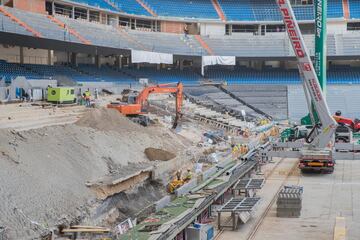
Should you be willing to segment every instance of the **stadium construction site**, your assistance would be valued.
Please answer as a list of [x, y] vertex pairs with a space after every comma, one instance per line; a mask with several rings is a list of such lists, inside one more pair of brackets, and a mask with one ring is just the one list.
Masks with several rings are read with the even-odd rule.
[[[214, 0], [178, 1], [128, 0], [120, 2], [113, 0], [51, 0], [0, 0], [0, 240], [211, 240], [299, 240], [303, 239], [360, 240], [360, 153], [359, 86], [360, 78], [358, 37], [360, 4], [351, 0], [309, 0], [236, 1]], [[326, 34], [327, 10], [329, 9], [330, 35]], [[331, 85], [327, 86], [327, 69]]]
[[[54, 105], [44, 102], [24, 102], [1, 105], [1, 157], [1, 202], [0, 206], [2, 239], [181, 239], [196, 239], [197, 227], [216, 239], [340, 239], [333, 237], [346, 233], [349, 239], [355, 239], [360, 233], [358, 214], [359, 204], [358, 184], [360, 176], [360, 162], [352, 160], [337, 160], [334, 174], [302, 173], [298, 170], [299, 159], [293, 158], [262, 157], [263, 150], [279, 137], [279, 131], [287, 126], [287, 120], [276, 124], [251, 105], [238, 102], [239, 109], [248, 108], [247, 115], [243, 117], [241, 111], [229, 111], [228, 106], [237, 100], [214, 85], [198, 87], [186, 87], [181, 119], [176, 129], [172, 129], [175, 110], [175, 97], [171, 94], [153, 94], [149, 99], [148, 126], [144, 126], [108, 107], [108, 103], [117, 101], [127, 95], [111, 95], [103, 93], [93, 100], [90, 109], [80, 105]], [[169, 192], [169, 185], [174, 183], [180, 170], [182, 183]], [[211, 98], [223, 102], [209, 101], [209, 97], [199, 96], [199, 92], [211, 94]], [[191, 179], [183, 180], [189, 168], [192, 175]]]

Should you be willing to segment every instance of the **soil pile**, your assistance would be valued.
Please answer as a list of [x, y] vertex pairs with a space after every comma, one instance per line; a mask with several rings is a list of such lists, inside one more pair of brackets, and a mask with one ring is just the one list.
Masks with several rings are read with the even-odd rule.
[[[84, 219], [83, 215], [96, 197], [93, 191], [84, 184], [89, 181], [94, 181], [114, 172], [126, 176], [131, 169], [127, 167], [130, 163], [145, 167], [149, 166], [149, 161], [144, 153], [144, 149], [151, 147], [168, 150], [176, 153], [184, 149], [184, 142], [169, 130], [162, 128], [145, 128], [130, 121], [115, 110], [109, 109], [93, 109], [88, 112], [75, 124], [47, 127], [26, 131], [16, 132], [8, 130], [0, 130], [0, 227], [5, 227], [9, 239], [35, 239], [40, 235], [44, 228], [50, 228], [64, 222], [68, 223], [74, 219]], [[129, 207], [135, 202], [129, 199]]]
[[167, 161], [172, 159], [176, 157], [176, 155], [170, 152], [160, 149], [149, 147], [151, 148], [146, 148], [144, 152], [147, 157], [150, 161], [154, 161], [158, 160], [163, 161]]
[[143, 131], [144, 127], [131, 121], [124, 116], [115, 109], [102, 108], [98, 109], [95, 109], [87, 113], [79, 119], [76, 123], [79, 127], [80, 126], [88, 127], [103, 131], [109, 131], [113, 130], [130, 132], [133, 131]]

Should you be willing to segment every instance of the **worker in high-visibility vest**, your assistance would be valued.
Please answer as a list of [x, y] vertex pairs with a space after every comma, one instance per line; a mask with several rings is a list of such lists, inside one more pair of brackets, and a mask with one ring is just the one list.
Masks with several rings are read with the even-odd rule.
[[90, 107], [91, 106], [90, 102], [91, 100], [91, 93], [89, 89], [87, 89], [84, 94], [86, 105], [86, 107]]
[[187, 182], [191, 180], [192, 178], [192, 176], [191, 169], [187, 169], [187, 171], [183, 180], [185, 182]]

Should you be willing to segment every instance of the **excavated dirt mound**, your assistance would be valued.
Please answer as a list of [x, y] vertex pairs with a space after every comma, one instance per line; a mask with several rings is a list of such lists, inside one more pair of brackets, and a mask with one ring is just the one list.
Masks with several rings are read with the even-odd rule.
[[95, 109], [87, 113], [76, 122], [77, 125], [86, 127], [90, 127], [98, 130], [105, 131], [115, 130], [120, 131], [129, 131], [127, 132], [136, 131], [144, 131], [144, 127], [131, 121], [124, 116], [115, 109], [101, 108], [99, 109]]
[[[95, 201], [95, 193], [85, 185], [89, 181], [95, 181], [113, 172], [125, 176], [131, 173], [128, 168], [129, 164], [133, 164], [146, 167], [149, 162], [143, 150], [150, 147], [167, 150], [178, 153], [184, 149], [186, 142], [167, 129], [154, 127], [146, 128], [132, 122], [115, 110], [109, 109], [93, 109], [84, 114], [82, 118], [75, 124], [71, 124], [48, 127], [18, 132], [5, 129], [0, 131], [0, 227], [5, 227], [9, 239], [37, 239], [44, 229], [51, 228], [61, 223], [68, 223], [74, 219], [90, 218], [85, 224], [91, 224], [92, 217], [88, 215], [88, 205]], [[129, 201], [129, 209], [133, 207], [134, 201]], [[137, 204], [134, 209], [139, 208]]]
[[176, 155], [170, 152], [160, 149], [149, 147], [151, 148], [146, 148], [144, 152], [147, 157], [150, 161], [154, 161], [158, 160], [163, 161], [167, 161], [172, 159], [176, 157]]

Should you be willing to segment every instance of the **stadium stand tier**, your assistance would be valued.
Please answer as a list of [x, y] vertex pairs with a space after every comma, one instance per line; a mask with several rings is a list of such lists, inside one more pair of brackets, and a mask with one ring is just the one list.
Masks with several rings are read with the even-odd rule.
[[350, 13], [350, 18], [355, 19], [360, 19], [360, 1], [356, 0], [348, 0]]
[[[192, 55], [197, 56], [209, 54], [203, 46], [196, 40], [195, 35], [191, 35], [157, 32], [148, 32], [118, 28], [113, 26], [73, 19], [64, 16], [56, 15], [55, 18], [66, 25], [60, 26], [52, 21], [45, 15], [30, 13], [10, 8], [4, 8], [8, 11], [42, 34], [42, 37], [46, 38], [77, 43], [83, 43], [82, 38], [89, 42], [93, 45], [107, 47], [122, 49], [131, 49], [161, 52], [182, 55]], [[266, 36], [256, 36], [252, 34], [248, 34], [243, 36], [219, 36], [215, 37], [207, 36], [202, 36], [203, 41], [213, 50], [214, 54], [221, 55], [234, 55], [240, 57], [286, 57], [294, 55], [285, 33], [277, 33], [276, 35]], [[328, 56], [356, 56], [360, 55], [360, 49], [358, 46], [359, 33], [346, 33], [342, 34], [328, 34]], [[32, 34], [12, 21], [7, 17], [0, 13], [0, 31], [29, 35]], [[314, 55], [314, 39], [313, 35], [305, 35], [306, 44], [310, 50], [310, 54]], [[74, 31], [79, 34], [81, 38], [73, 34]]]
[[[159, 16], [184, 18], [220, 20], [211, 0], [179, 0], [175, 1], [169, 0], [142, 0], [145, 5]], [[228, 21], [280, 21], [281, 17], [278, 9], [275, 0], [243, 0], [239, 1], [235, 0], [218, 0], [219, 4], [224, 13]], [[106, 10], [122, 12], [129, 14], [151, 16], [149, 12], [135, 0], [73, 0], [73, 2], [79, 3]], [[294, 8], [295, 13], [298, 20], [310, 20], [314, 19], [314, 5], [295, 5]], [[345, 15], [343, 13], [342, 0], [328, 0], [328, 18], [341, 18]], [[359, 7], [359, 4], [357, 0], [350, 0], [350, 7], [353, 3], [354, 17], [360, 18], [358, 11]]]
[[[177, 69], [162, 69], [158, 70], [153, 67], [141, 67], [140, 69], [128, 67], [120, 69], [113, 66], [103, 65], [98, 69], [95, 65], [83, 64], [79, 64], [78, 66], [58, 65], [51, 66], [47, 65], [8, 63], [2, 60], [0, 63], [0, 79], [4, 79], [8, 82], [19, 76], [23, 76], [29, 79], [55, 79], [58, 77], [65, 77], [77, 82], [110, 82], [127, 84], [136, 82], [141, 78], [147, 78], [153, 83], [183, 82], [186, 85], [190, 85], [199, 84], [200, 81], [207, 80], [212, 80], [218, 82], [226, 82], [231, 85], [236, 84], [300, 84], [301, 82], [299, 74], [297, 70], [274, 69], [267, 67], [260, 71], [238, 66], [233, 70], [215, 66], [208, 69], [204, 78], [193, 69], [187, 69], [182, 71]], [[328, 84], [360, 84], [360, 68], [356, 68], [345, 65], [341, 66], [333, 66], [328, 72]]]

